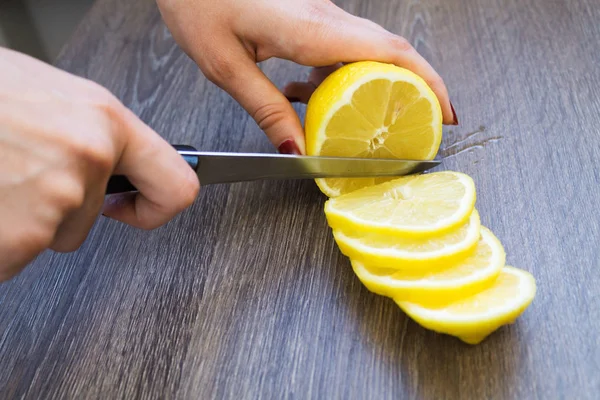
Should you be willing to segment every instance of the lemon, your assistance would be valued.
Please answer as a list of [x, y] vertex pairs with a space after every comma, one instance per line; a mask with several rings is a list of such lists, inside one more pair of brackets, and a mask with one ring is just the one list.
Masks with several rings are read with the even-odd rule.
[[[368, 158], [401, 158], [425, 160], [435, 158], [442, 139], [442, 114], [440, 105], [434, 93], [422, 78], [408, 70], [391, 64], [367, 61], [361, 61], [343, 66], [326, 78], [315, 91], [308, 102], [305, 119], [306, 146], [308, 155], [334, 156], [348, 156]], [[385, 181], [391, 178], [327, 178], [315, 180], [321, 191], [331, 198], [368, 186]]]
[[474, 182], [468, 175], [451, 171], [444, 171], [426, 174], [406, 176], [376, 185], [363, 188], [335, 198], [328, 199], [325, 204], [325, 212], [329, 226], [335, 230], [355, 230], [393, 234], [402, 234], [406, 236], [425, 236], [449, 231], [466, 222], [475, 206], [476, 194]]
[[406, 237], [361, 231], [347, 232], [340, 230], [334, 230], [333, 235], [342, 253], [354, 260], [384, 268], [400, 270], [427, 270], [443, 268], [473, 252], [480, 237], [480, 218], [478, 212], [474, 209], [468, 221], [458, 228], [440, 235], [428, 237]]
[[[535, 296], [536, 284], [532, 274], [505, 264], [506, 256], [503, 246], [490, 230], [481, 225], [479, 213], [475, 207], [476, 193], [474, 182], [468, 175], [451, 171], [432, 173], [399, 177], [316, 179], [317, 186], [328, 198], [324, 209], [328, 224], [342, 253], [349, 257], [354, 272], [369, 290], [392, 298], [404, 312], [425, 328], [455, 336], [467, 343], [479, 343], [501, 326], [513, 322], [529, 305]], [[410, 71], [390, 64], [363, 61], [345, 65], [327, 77], [311, 96], [307, 106], [305, 122], [306, 149], [307, 155], [430, 160], [436, 157], [442, 138], [442, 111], [436, 96], [423, 79]]]
[[371, 291], [377, 294], [400, 300], [423, 304], [443, 304], [479, 292], [493, 284], [505, 263], [506, 256], [503, 246], [490, 230], [481, 225], [481, 237], [473, 253], [467, 257], [449, 265], [441, 270], [422, 270], [414, 272], [380, 268], [351, 259], [351, 264], [355, 273], [364, 285]]
[[399, 307], [409, 316], [423, 327], [440, 333], [452, 335], [469, 344], [478, 344], [493, 332], [502, 326], [511, 323], [525, 311], [532, 301], [536, 292], [536, 285], [534, 277], [526, 271], [509, 266], [505, 266], [498, 277], [490, 287], [468, 297], [437, 307], [431, 307], [405, 301], [396, 301]]

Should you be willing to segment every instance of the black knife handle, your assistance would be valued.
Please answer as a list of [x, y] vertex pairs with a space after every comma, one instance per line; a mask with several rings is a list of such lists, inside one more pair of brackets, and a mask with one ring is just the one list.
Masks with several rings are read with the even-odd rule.
[[[126, 176], [122, 175], [113, 175], [109, 179], [105, 193], [106, 195], [113, 194], [137, 191], [137, 190], [131, 183]], [[196, 171], [199, 163], [199, 158], [196, 156], [187, 155], [183, 155], [184, 159], [193, 170]], [[197, 151], [194, 147], [187, 145], [172, 145], [178, 152], [183, 151]]]

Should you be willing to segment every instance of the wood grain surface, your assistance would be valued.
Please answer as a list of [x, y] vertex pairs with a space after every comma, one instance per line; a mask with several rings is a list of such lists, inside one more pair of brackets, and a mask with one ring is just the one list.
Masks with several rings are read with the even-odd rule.
[[[600, 391], [600, 173], [597, 167], [600, 160], [600, 4], [595, 0], [429, 0], [344, 0], [339, 5], [408, 38], [445, 78], [461, 124], [445, 131], [443, 168], [465, 172], [476, 181], [481, 219], [505, 243], [508, 264], [533, 272], [539, 288], [534, 302], [516, 324], [500, 329], [477, 347], [424, 329], [405, 316], [390, 300], [370, 293], [361, 285], [332, 239], [322, 211], [324, 198], [312, 182], [260, 182], [204, 187], [195, 205], [164, 227], [148, 233], [100, 218], [81, 250], [67, 255], [44, 253], [15, 279], [0, 286], [0, 398], [121, 399], [298, 398], [339, 399], [595, 399]], [[105, 85], [170, 142], [191, 144], [203, 150], [273, 152], [263, 133], [234, 100], [210, 83], [174, 43], [151, 0], [98, 0], [59, 58], [57, 66]], [[276, 59], [261, 64], [277, 86], [306, 75], [307, 69]]]

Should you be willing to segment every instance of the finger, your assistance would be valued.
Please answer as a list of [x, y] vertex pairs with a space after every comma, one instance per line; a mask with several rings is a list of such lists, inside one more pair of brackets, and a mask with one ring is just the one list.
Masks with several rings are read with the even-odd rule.
[[88, 236], [102, 208], [104, 201], [104, 195], [107, 182], [107, 173], [111, 171], [104, 168], [99, 168], [93, 164], [82, 170], [82, 181], [86, 183], [85, 187], [82, 190], [84, 194], [82, 202], [74, 207], [67, 213], [55, 232], [54, 237], [51, 243], [48, 247], [53, 250], [59, 252], [71, 252], [76, 250], [81, 246]]
[[22, 186], [17, 185], [13, 193], [4, 199], [3, 206], [12, 211], [4, 216], [0, 228], [0, 238], [4, 238], [0, 243], [0, 281], [5, 281], [15, 276], [39, 254], [46, 249], [51, 242], [54, 233], [55, 213], [48, 212], [48, 208], [40, 207], [40, 195], [38, 183]]
[[253, 118], [259, 126], [266, 134], [271, 143], [282, 153], [295, 154], [305, 154], [304, 132], [297, 114], [284, 94], [266, 77], [253, 60], [240, 51], [243, 56], [230, 58], [237, 60], [235, 63], [229, 64], [220, 69], [220, 73], [211, 76], [211, 80], [230, 94]]
[[316, 88], [315, 84], [304, 82], [291, 82], [283, 88], [283, 92], [287, 99], [291, 102], [299, 102], [307, 104], [312, 94]]
[[199, 190], [199, 184], [197, 176], [176, 150], [140, 120], [130, 110], [126, 109], [123, 112], [123, 130], [127, 137], [127, 142], [114, 173], [127, 176], [131, 183], [138, 189], [138, 193], [132, 195], [122, 196], [118, 195], [106, 201], [103, 208], [103, 214], [112, 218], [143, 229], [153, 229], [163, 225], [179, 213], [191, 205], [196, 198]]
[[[70, 171], [77, 171], [79, 178], [77, 182], [83, 183], [83, 188], [76, 184], [70, 189], [62, 189], [78, 200], [71, 202], [70, 210], [65, 210], [66, 214], [57, 228], [49, 248], [58, 252], [69, 252], [77, 250], [86, 239], [104, 203], [104, 195], [108, 177], [114, 168], [115, 155], [121, 145], [113, 143], [112, 145], [100, 151], [96, 145], [96, 162], [86, 163], [85, 158], [77, 161], [77, 167], [70, 167]], [[100, 118], [92, 124], [98, 128], [97, 136], [110, 132], [111, 126], [106, 118]], [[94, 121], [93, 117], [83, 118], [88, 121]], [[85, 110], [81, 110], [79, 116], [85, 115]]]
[[[285, 46], [280, 49], [281, 57], [304, 65], [317, 66], [354, 62], [367, 60], [391, 63], [409, 70], [420, 76], [430, 87], [437, 97], [442, 109], [444, 123], [453, 125], [457, 122], [449, 98], [446, 86], [439, 74], [414, 48], [406, 39], [393, 34], [371, 21], [351, 15], [332, 5], [330, 16], [321, 19], [311, 33], [306, 35], [294, 46]], [[301, 51], [307, 48], [311, 51]]]
[[284, 95], [292, 102], [298, 102], [307, 103], [315, 89], [333, 72], [341, 67], [342, 63], [337, 63], [337, 64], [329, 66], [313, 68], [306, 82], [290, 82], [283, 90]]
[[341, 63], [337, 63], [332, 65], [321, 67], [317, 67], [313, 68], [308, 78], [308, 82], [315, 84], [317, 87], [321, 83], [332, 73], [344, 65]]
[[104, 202], [103, 185], [98, 184], [94, 187], [90, 187], [83, 204], [82, 207], [72, 211], [67, 216], [59, 226], [55, 235], [52, 243], [49, 248], [58, 252], [69, 252], [74, 251], [79, 248], [86, 239], [101, 209]]

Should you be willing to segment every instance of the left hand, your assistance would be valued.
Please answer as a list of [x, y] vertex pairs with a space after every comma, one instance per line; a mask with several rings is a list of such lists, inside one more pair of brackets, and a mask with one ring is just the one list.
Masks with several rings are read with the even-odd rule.
[[[367, 60], [391, 63], [408, 69], [425, 79], [436, 95], [441, 105], [444, 124], [457, 124], [444, 81], [428, 62], [403, 38], [393, 34], [371, 21], [347, 13], [328, 0], [298, 0], [294, 1], [266, 0], [243, 1], [235, 0], [157, 0], [160, 11], [175, 40], [198, 65], [207, 78], [229, 93], [255, 120], [280, 152], [305, 154], [304, 133], [300, 121], [289, 101], [297, 100], [305, 103], [321, 80], [343, 63]], [[281, 93], [255, 64], [272, 57], [276, 57], [315, 67], [307, 83], [293, 82]]]

